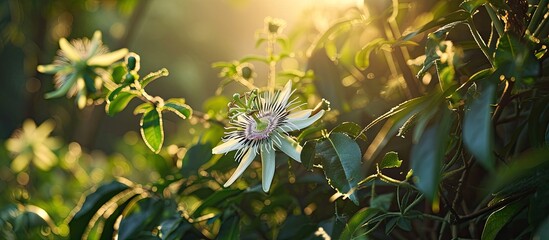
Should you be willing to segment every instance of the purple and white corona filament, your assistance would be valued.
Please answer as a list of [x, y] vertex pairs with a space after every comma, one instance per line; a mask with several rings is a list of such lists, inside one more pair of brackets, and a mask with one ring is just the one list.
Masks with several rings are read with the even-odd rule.
[[312, 109], [303, 110], [292, 112], [291, 106], [295, 101], [288, 101], [292, 93], [292, 85], [290, 80], [282, 91], [272, 92], [265, 92], [254, 97], [246, 98], [246, 104], [236, 104], [230, 107], [229, 111], [237, 113], [232, 117], [223, 143], [215, 147], [212, 151], [213, 154], [221, 154], [237, 150], [236, 160], [240, 162], [235, 172], [223, 186], [228, 187], [239, 177], [255, 158], [259, 152], [262, 164], [262, 187], [265, 192], [269, 191], [271, 183], [273, 179], [275, 168], [275, 149], [278, 149], [296, 161], [301, 162], [300, 155], [302, 148], [295, 140], [288, 136], [288, 132], [302, 129], [312, 124], [323, 116], [324, 110], [313, 113]]

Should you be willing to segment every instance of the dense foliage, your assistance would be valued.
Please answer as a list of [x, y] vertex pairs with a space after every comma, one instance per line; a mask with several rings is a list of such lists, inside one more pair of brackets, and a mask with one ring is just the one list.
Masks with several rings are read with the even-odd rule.
[[[169, 98], [151, 95], [148, 85], [169, 75], [166, 68], [147, 74], [141, 72], [142, 57], [123, 48], [111, 52], [103, 43], [101, 31], [96, 31], [91, 38], [60, 39], [58, 51], [51, 64], [38, 65], [37, 72], [53, 75], [55, 87], [45, 98], [74, 98], [74, 105], [82, 109], [104, 104], [104, 112], [115, 118], [128, 111], [139, 117], [140, 141], [137, 133], [127, 133], [108, 161], [95, 161], [101, 154], [84, 151], [78, 143], [52, 136], [54, 119], [38, 124], [29, 119], [5, 141], [2, 157], [8, 159], [2, 166], [4, 205], [0, 211], [0, 237], [7, 239], [215, 239], [399, 239], [518, 238], [549, 239], [549, 132], [548, 1], [467, 0], [462, 2], [438, 3], [426, 9], [420, 3], [389, 1], [364, 1], [363, 6], [346, 9], [326, 30], [298, 29], [301, 34], [288, 34], [284, 20], [267, 17], [263, 28], [256, 33], [256, 47], [264, 50], [265, 55], [247, 55], [237, 60], [212, 63], [221, 78], [216, 95], [209, 98], [202, 108], [188, 105], [183, 97]], [[164, 126], [170, 113], [175, 115], [184, 130], [180, 133], [168, 132]], [[132, 1], [120, 1], [121, 5], [133, 10]], [[178, 134], [184, 135], [178, 142], [170, 138]]]

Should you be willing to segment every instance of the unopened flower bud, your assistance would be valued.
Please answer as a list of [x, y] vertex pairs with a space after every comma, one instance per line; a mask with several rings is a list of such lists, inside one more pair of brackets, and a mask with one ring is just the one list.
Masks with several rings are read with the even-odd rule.
[[285, 25], [286, 24], [284, 20], [270, 17], [266, 17], [268, 18], [265, 18], [265, 24], [268, 32], [273, 34], [277, 34], [281, 33]]
[[132, 52], [127, 55], [125, 60], [128, 71], [135, 71], [135, 72], [139, 71], [140, 67], [140, 56]]
[[330, 106], [330, 102], [327, 100], [323, 98], [320, 103], [317, 104], [313, 110], [311, 114], [312, 115], [314, 115], [322, 110], [329, 111], [331, 110]]

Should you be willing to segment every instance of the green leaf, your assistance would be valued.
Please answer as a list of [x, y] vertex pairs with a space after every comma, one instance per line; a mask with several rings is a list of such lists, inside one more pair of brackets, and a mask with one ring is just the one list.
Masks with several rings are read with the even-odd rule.
[[282, 240], [305, 239], [311, 239], [315, 235], [315, 231], [319, 228], [311, 220], [308, 216], [302, 215], [289, 215], [286, 219], [281, 228], [278, 236], [276, 240]]
[[411, 158], [411, 167], [413, 170], [415, 177], [415, 182], [417, 186], [424, 194], [429, 201], [433, 201], [437, 192], [441, 174], [441, 164], [443, 160], [445, 151], [449, 140], [450, 128], [452, 122], [451, 113], [448, 109], [443, 107], [441, 112], [442, 116], [438, 121], [424, 131], [418, 143], [412, 147]]
[[390, 168], [397, 168], [401, 166], [402, 160], [399, 160], [398, 153], [393, 151], [391, 151], [386, 153], [382, 161], [379, 166], [381, 169]]
[[101, 233], [100, 239], [103, 240], [111, 240], [116, 237], [117, 230], [114, 228], [118, 227], [116, 223], [128, 205], [133, 202], [134, 199], [140, 195], [133, 195], [128, 199], [121, 204], [115, 204], [116, 208], [105, 221], [102, 228]]
[[159, 153], [161, 149], [164, 139], [162, 116], [161, 112], [155, 109], [144, 113], [141, 119], [140, 124], [140, 129], [141, 135], [146, 144], [149, 149], [155, 153]]
[[535, 232], [533, 239], [549, 239], [549, 217], [547, 217], [540, 225]]
[[451, 31], [454, 27], [463, 22], [459, 21], [460, 22], [454, 22], [447, 24], [433, 32], [428, 34], [426, 43], [425, 52], [426, 57], [423, 64], [422, 68], [417, 73], [418, 78], [423, 77], [426, 72], [431, 68], [436, 61], [440, 59], [440, 57], [437, 50], [441, 47], [441, 42], [445, 40], [447, 36], [449, 31]]
[[364, 141], [368, 140], [367, 139], [366, 135], [362, 132], [362, 127], [357, 124], [353, 122], [344, 122], [342, 123], [331, 130], [330, 134], [332, 133], [341, 132], [339, 133], [344, 133], [356, 139], [360, 139]]
[[107, 114], [110, 116], [114, 116], [115, 114], [120, 112], [126, 108], [126, 107], [129, 103], [135, 96], [134, 94], [126, 92], [122, 92], [122, 93], [117, 94], [115, 98], [111, 101], [107, 101], [107, 104], [105, 105]]
[[225, 219], [224, 219], [219, 230], [219, 232], [216, 238], [216, 239], [221, 240], [225, 240], [240, 239], [240, 218], [238, 215], [234, 214]]
[[194, 145], [188, 149], [185, 155], [182, 160], [182, 165], [181, 172], [184, 177], [188, 177], [192, 175], [198, 175], [198, 170], [201, 166], [209, 161], [212, 157], [212, 147], [209, 143], [203, 144], [198, 144]]
[[151, 103], [147, 102], [139, 105], [134, 109], [134, 115], [141, 114], [143, 114], [147, 112], [151, 111], [156, 107]]
[[141, 87], [144, 88], [150, 83], [155, 80], [161, 77], [164, 77], [169, 75], [169, 71], [165, 68], [162, 68], [161, 70], [154, 72], [150, 73], [143, 78], [141, 80]]
[[498, 233], [504, 226], [510, 222], [513, 218], [525, 205], [525, 201], [518, 201], [505, 206], [501, 208], [490, 214], [485, 224], [481, 237], [482, 240], [491, 240], [496, 239]]
[[348, 29], [354, 25], [366, 25], [370, 23], [371, 19], [365, 20], [367, 19], [359, 18], [351, 18], [353, 19], [349, 19], [338, 22], [334, 24], [328, 29], [307, 49], [306, 54], [307, 56], [311, 56], [315, 50], [319, 49], [320, 48], [325, 45], [327, 41], [329, 41], [333, 34]]
[[403, 34], [403, 36], [399, 39], [405, 41], [409, 40], [418, 34], [435, 27], [438, 27], [450, 24], [454, 24], [461, 23], [465, 21], [470, 17], [470, 13], [467, 12], [462, 10], [457, 11], [449, 14], [443, 17], [438, 18], [426, 24], [417, 30], [412, 32]]
[[192, 216], [195, 218], [201, 216], [202, 213], [206, 208], [213, 207], [219, 208], [224, 202], [227, 203], [227, 200], [232, 197], [236, 196], [244, 191], [237, 189], [233, 189], [225, 188], [227, 189], [223, 189], [216, 191], [203, 201], [201, 205], [193, 212]]
[[351, 217], [346, 226], [339, 239], [352, 239], [362, 230], [362, 226], [367, 223], [381, 212], [379, 209], [373, 208], [363, 208]]
[[68, 225], [70, 229], [70, 239], [82, 239], [83, 235], [87, 228], [89, 222], [95, 214], [101, 207], [104, 204], [117, 194], [130, 188], [126, 185], [117, 181], [114, 181], [110, 183], [103, 185], [91, 194], [86, 196], [85, 200], [76, 214], [73, 216]]
[[318, 143], [316, 149], [317, 155], [321, 160], [322, 166], [329, 183], [332, 187], [345, 196], [346, 196], [357, 205], [359, 205], [359, 200], [355, 191], [359, 181], [364, 177], [361, 168], [361, 152], [357, 143], [348, 136], [342, 133], [332, 133], [328, 138], [324, 139]]
[[474, 14], [477, 8], [487, 3], [489, 1], [485, 0], [466, 0], [460, 4], [461, 9], [462, 8], [471, 14]]
[[377, 195], [370, 200], [370, 207], [382, 210], [383, 211], [388, 211], [392, 202], [394, 197], [394, 193], [389, 193], [387, 194]]
[[540, 65], [534, 55], [533, 51], [530, 50], [528, 46], [523, 43], [518, 39], [508, 33], [507, 33], [499, 38], [494, 60], [494, 64], [499, 70], [503, 70], [503, 73], [508, 79], [515, 78], [517, 82], [526, 85], [526, 83], [522, 81], [525, 77], [537, 76], [540, 71]]
[[182, 98], [172, 98], [165, 101], [163, 109], [165, 109], [173, 112], [183, 119], [187, 119], [188, 118], [192, 115], [192, 111], [191, 107], [186, 104], [185, 105], [185, 100]]
[[141, 239], [145, 236], [149, 237], [152, 230], [158, 226], [164, 215], [164, 211], [169, 212], [173, 212], [177, 211], [175, 204], [171, 205], [167, 203], [167, 200], [149, 197], [150, 198], [144, 198], [139, 200], [131, 213], [125, 215], [120, 222], [118, 234], [118, 239], [122, 240], [129, 239]]
[[488, 170], [493, 172], [494, 168], [493, 144], [494, 145], [492, 120], [491, 119], [491, 106], [494, 101], [494, 97], [496, 88], [496, 84], [490, 81], [487, 81], [482, 90], [481, 94], [477, 99], [473, 99], [467, 103], [463, 124], [463, 141], [466, 148], [474, 155], [476, 160]]
[[316, 147], [318, 140], [311, 140], [306, 142], [303, 146], [300, 157], [303, 165], [309, 172], [313, 169], [315, 162], [315, 153]]
[[116, 64], [115, 67], [112, 68], [112, 78], [115, 83], [120, 84], [124, 81], [124, 77], [127, 72], [125, 67], [123, 64], [119, 63], [120, 64]]
[[248, 62], [256, 61], [261, 62], [268, 63], [269, 61], [266, 57], [262, 56], [254, 55], [250, 55], [242, 58], [240, 60], [241, 63]]
[[536, 191], [530, 199], [529, 212], [528, 211], [529, 223], [533, 226], [537, 226], [542, 223], [547, 216], [549, 216], [549, 201], [547, 201], [549, 198], [549, 185], [545, 184], [541, 184], [541, 185], [537, 187]]
[[355, 54], [355, 64], [359, 69], [364, 70], [368, 68], [369, 67], [370, 59], [370, 55], [372, 51], [377, 49], [384, 44], [388, 44], [388, 41], [383, 38], [377, 38], [373, 40], [372, 40], [367, 44], [360, 50]]

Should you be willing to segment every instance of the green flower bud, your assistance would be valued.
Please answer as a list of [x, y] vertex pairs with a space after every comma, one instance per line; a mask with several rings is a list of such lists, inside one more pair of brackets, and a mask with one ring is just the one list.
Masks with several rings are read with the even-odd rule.
[[254, 76], [254, 68], [252, 64], [248, 63], [243, 63], [239, 65], [236, 70], [237, 70], [237, 74], [241, 77], [247, 80], [249, 80], [253, 78]]
[[132, 52], [128, 54], [125, 59], [126, 66], [128, 70], [128, 71], [132, 71], [136, 72], [140, 70], [140, 56], [135, 53]]
[[127, 73], [124, 78], [124, 82], [127, 83], [131, 83], [135, 81], [135, 78], [133, 74], [129, 73]]
[[265, 26], [267, 31], [272, 34], [277, 34], [281, 33], [283, 29], [286, 24], [284, 20], [270, 17], [266, 17], [268, 18], [265, 18]]

